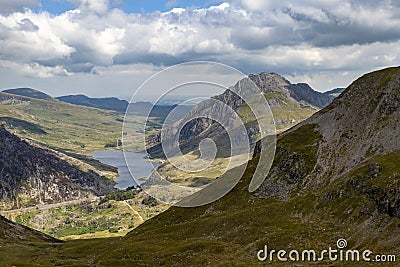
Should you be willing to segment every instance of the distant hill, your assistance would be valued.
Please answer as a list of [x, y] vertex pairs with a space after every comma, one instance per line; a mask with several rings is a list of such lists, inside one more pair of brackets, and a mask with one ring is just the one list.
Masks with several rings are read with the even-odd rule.
[[40, 91], [34, 89], [28, 88], [16, 88], [14, 89], [9, 89], [3, 90], [3, 92], [15, 95], [24, 96], [33, 98], [47, 100], [47, 99], [51, 99], [53, 98], [49, 95]]
[[337, 88], [333, 89], [329, 91], [323, 93], [323, 94], [332, 96], [336, 97], [340, 95], [345, 89], [346, 88]]
[[[259, 160], [259, 146], [243, 177], [233, 190], [217, 201], [204, 206], [189, 208], [173, 207], [146, 222], [122, 238], [108, 239], [69, 241], [59, 248], [51, 250], [51, 245], [31, 247], [31, 258], [22, 262], [30, 263], [33, 259], [43, 265], [54, 262], [61, 266], [73, 264], [103, 266], [135, 266], [139, 265], [156, 266], [237, 266], [288, 266], [287, 262], [280, 263], [275, 256], [274, 261], [259, 262], [257, 252], [267, 246], [269, 251], [287, 248], [297, 252], [321, 251], [329, 247], [336, 247], [338, 239], [345, 239], [348, 251], [361, 251], [371, 251], [388, 255], [400, 255], [400, 160], [400, 104], [400, 68], [390, 68], [368, 74], [360, 78], [347, 88], [345, 92], [327, 107], [278, 137], [274, 163], [262, 186], [254, 193], [248, 192], [248, 186]], [[20, 262], [19, 248], [3, 245], [0, 252]], [[375, 262], [338, 261], [337, 266], [377, 266]], [[326, 256], [314, 266], [333, 266], [332, 260]], [[394, 261], [379, 266], [398, 266]]]
[[[70, 95], [66, 96], [57, 97], [58, 100], [72, 104], [103, 109], [116, 111], [124, 114], [129, 104], [129, 102], [125, 100], [121, 100], [115, 97], [103, 98], [94, 98], [88, 97], [84, 95]], [[147, 116], [151, 117], [160, 118], [163, 122], [167, 115], [178, 105], [154, 105], [149, 102], [142, 101], [133, 103], [130, 112], [132, 115], [143, 116]], [[181, 119], [191, 108], [191, 106], [187, 106], [179, 105], [177, 114]], [[147, 114], [148, 110], [151, 110], [151, 114]]]
[[319, 108], [323, 108], [326, 106], [331, 103], [334, 98], [332, 95], [328, 94], [324, 94], [313, 89], [307, 84], [305, 83], [299, 83], [297, 84], [291, 84], [287, 86], [290, 92], [290, 96], [296, 100], [300, 102], [303, 101]]
[[80, 94], [78, 95], [70, 95], [58, 97], [55, 98], [58, 99], [58, 100], [72, 104], [90, 107], [103, 109], [116, 111], [121, 113], [125, 113], [125, 111], [128, 105], [128, 101], [124, 100], [121, 100], [115, 97], [99, 98], [93, 98]]
[[[275, 120], [277, 132], [281, 132], [308, 118], [320, 109], [331, 103], [335, 97], [318, 92], [314, 90], [307, 84], [303, 83], [293, 84], [282, 76], [275, 73], [262, 72], [256, 75], [250, 73], [249, 78], [263, 93], [271, 108]], [[201, 118], [201, 114], [218, 112], [218, 107], [214, 107], [215, 101], [205, 100], [190, 111], [187, 115], [189, 117], [199, 117], [184, 125], [180, 125], [185, 122], [178, 122], [169, 127], [164, 130], [164, 137], [174, 136], [178, 129], [183, 129], [179, 132], [182, 139], [182, 147], [186, 153], [198, 148], [198, 143], [194, 140], [200, 135], [210, 137], [214, 140], [219, 139], [223, 142], [226, 138], [225, 130], [214, 121], [205, 118]], [[259, 133], [258, 125], [254, 116], [241, 98], [230, 90], [226, 90], [225, 92], [212, 98], [219, 100], [238, 112], [245, 121], [252, 145], [257, 140]], [[161, 147], [160, 143], [161, 137], [161, 132], [156, 135], [149, 138], [149, 147], [148, 152], [154, 157], [162, 157]], [[247, 78], [237, 82], [234, 86], [237, 92], [251, 92], [250, 88], [246, 87], [248, 83], [244, 82]]]

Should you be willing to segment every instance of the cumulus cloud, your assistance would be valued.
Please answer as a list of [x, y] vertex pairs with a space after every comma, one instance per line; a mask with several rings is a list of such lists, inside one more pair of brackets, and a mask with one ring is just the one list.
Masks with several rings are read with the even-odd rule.
[[0, 13], [11, 13], [15, 12], [24, 11], [25, 8], [32, 8], [37, 6], [41, 3], [40, 2], [39, 0], [11, 0], [13, 1], [6, 0], [2, 0], [4, 1], [0, 1]]
[[119, 9], [111, 8], [108, 0], [68, 0], [76, 4], [77, 8], [58, 15], [54, 15], [43, 12], [36, 13], [22, 8], [36, 5], [38, 1], [6, 1], [0, 3], [0, 7], [9, 5], [8, 10], [19, 11], [0, 15], [0, 58], [4, 61], [20, 64], [22, 69], [30, 75], [46, 76], [69, 75], [76, 73], [99, 73], [96, 69], [103, 67], [144, 64], [158, 66], [164, 66], [191, 60], [212, 60], [230, 64], [247, 73], [268, 70], [280, 72], [284, 74], [310, 78], [309, 73], [332, 71], [339, 73], [356, 73], [367, 66], [371, 69], [382, 66], [398, 64], [400, 57], [399, 47], [400, 33], [400, 6], [397, 0], [374, 1], [370, 0], [325, 1], [321, 0], [276, 1], [270, 0], [235, 0], [207, 8], [180, 8], [165, 12], [129, 14]]
[[110, 4], [109, 0], [69, 0], [69, 2], [70, 2], [80, 7], [78, 8], [83, 11], [95, 12], [99, 14], [102, 14], [106, 12], [109, 8], [109, 4]]

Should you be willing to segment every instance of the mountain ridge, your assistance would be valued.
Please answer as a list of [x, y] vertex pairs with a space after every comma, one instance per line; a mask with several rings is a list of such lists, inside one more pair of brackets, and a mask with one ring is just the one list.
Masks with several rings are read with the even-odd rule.
[[[201, 114], [219, 112], [218, 107], [214, 107], [215, 103], [212, 99], [218, 100], [235, 110], [247, 125], [247, 129], [251, 145], [257, 140], [259, 132], [258, 125], [252, 112], [242, 98], [232, 92], [241, 92], [242, 95], [248, 95], [252, 90], [246, 87], [256, 85], [264, 95], [273, 113], [276, 127], [279, 132], [287, 129], [307, 118], [321, 107], [328, 105], [335, 97], [323, 94], [314, 90], [308, 85], [304, 83], [292, 84], [284, 77], [276, 73], [261, 72], [257, 75], [251, 74], [234, 85], [234, 90], [228, 89], [223, 93], [214, 97], [210, 100], [206, 100], [197, 105], [187, 114], [186, 118], [199, 117], [190, 121], [185, 126], [178, 122], [164, 129], [164, 138], [168, 139], [177, 129], [181, 129], [180, 134], [182, 141], [182, 148], [187, 151], [197, 147], [197, 143], [195, 139], [199, 136], [226, 139], [226, 133], [222, 126], [210, 119], [205, 118], [201, 118]], [[150, 137], [148, 141], [149, 148], [148, 151], [153, 157], [163, 157], [163, 154], [160, 147], [161, 136], [161, 132], [154, 136]], [[291, 105], [290, 112], [285, 113], [285, 109]]]
[[[249, 184], [259, 160], [258, 153], [263, 147], [257, 142], [254, 156], [250, 161], [244, 175], [237, 185], [224, 197], [210, 204], [193, 208], [183, 208], [173, 207], [141, 225], [122, 238], [105, 240], [89, 240], [77, 242], [67, 242], [59, 249], [53, 250], [48, 246], [49, 254], [35, 258], [43, 265], [51, 260], [61, 265], [66, 263], [89, 264], [102, 266], [141, 265], [158, 266], [162, 265], [199, 266], [209, 265], [228, 266], [234, 265], [247, 266], [270, 264], [274, 266], [287, 266], [289, 262], [280, 262], [276, 259], [271, 262], [260, 262], [257, 258], [257, 252], [266, 246], [270, 249], [311, 250], [321, 251], [330, 247], [336, 248], [338, 239], [346, 239], [347, 249], [370, 250], [376, 255], [399, 255], [400, 251], [400, 163], [399, 159], [400, 153], [400, 66], [366, 74], [351, 84], [342, 95], [327, 107], [303, 122], [278, 136], [276, 153], [273, 165], [262, 186], [254, 193], [248, 193]], [[315, 264], [328, 265], [353, 266], [359, 264], [363, 266], [376, 266], [376, 262], [333, 261], [326, 258]], [[387, 262], [384, 266], [396, 266], [394, 262]], [[36, 255], [38, 249], [32, 246], [32, 253]], [[16, 248], [7, 248], [11, 251]]]
[[[232, 191], [218, 201], [208, 205], [190, 209], [172, 208], [133, 231], [116, 244], [119, 248], [110, 253], [117, 258], [123, 255], [134, 255], [144, 246], [157, 252], [158, 256], [152, 263], [201, 265], [206, 264], [257, 264], [256, 252], [268, 243], [268, 248], [294, 248], [298, 249], [323, 248], [334, 245], [339, 238], [346, 238], [351, 247], [396, 255], [400, 253], [400, 174], [400, 97], [400, 66], [366, 74], [351, 84], [342, 95], [327, 107], [303, 122], [278, 136], [276, 155], [272, 168], [262, 186], [253, 194], [248, 193], [249, 182], [259, 159], [257, 150], [262, 149], [259, 144], [243, 178]], [[161, 244], [152, 243], [146, 246], [147, 237], [163, 240]], [[112, 261], [100, 256], [97, 262], [108, 263]], [[178, 244], [182, 245], [175, 250], [163, 251], [165, 247], [171, 248]], [[140, 253], [142, 260], [151, 258], [150, 254]], [[277, 266], [286, 266], [285, 263], [273, 262]], [[346, 266], [354, 263], [340, 262]], [[325, 260], [323, 264], [333, 264]]]
[[112, 181], [90, 170], [86, 172], [80, 170], [66, 162], [49, 150], [33, 146], [26, 141], [12, 134], [2, 126], [0, 128], [0, 164], [2, 171], [0, 175], [0, 202], [3, 209], [8, 209], [32, 206], [39, 204], [60, 202], [93, 197], [97, 195], [103, 195], [114, 190]]
[[125, 113], [125, 111], [129, 103], [125, 100], [121, 100], [115, 97], [96, 98], [92, 98], [82, 94], [77, 94], [79, 95], [69, 95], [56, 97], [58, 100], [72, 104], [90, 107], [116, 111], [121, 113]]

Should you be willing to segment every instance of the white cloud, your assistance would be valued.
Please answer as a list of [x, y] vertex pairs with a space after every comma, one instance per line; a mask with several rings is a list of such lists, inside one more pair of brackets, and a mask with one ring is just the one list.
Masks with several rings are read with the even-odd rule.
[[[309, 81], [319, 89], [326, 89], [322, 82], [328, 73], [338, 75], [338, 79], [329, 79], [334, 82], [351, 80], [359, 73], [385, 66], [398, 64], [400, 57], [399, 45], [400, 35], [400, 8], [396, 1], [349, 0], [315, 1], [308, 0], [290, 1], [235, 0], [212, 7], [197, 9], [190, 8], [159, 12], [135, 14], [128, 14], [118, 9], [110, 9], [109, 0], [69, 0], [78, 5], [76, 9], [55, 16], [44, 12], [37, 13], [22, 9], [27, 6], [34, 6], [38, 1], [29, 1], [1, 2], [0, 7], [9, 5], [8, 9], [19, 12], [0, 14], [0, 57], [3, 61], [1, 66], [30, 76], [51, 77], [84, 73], [96, 73], [103, 76], [114, 67], [131, 70], [131, 66], [145, 65], [164, 66], [191, 60], [212, 60], [230, 64], [247, 73], [252, 72], [273, 71], [288, 75], [294, 79], [301, 77]], [[347, 72], [346, 77], [340, 74]]]

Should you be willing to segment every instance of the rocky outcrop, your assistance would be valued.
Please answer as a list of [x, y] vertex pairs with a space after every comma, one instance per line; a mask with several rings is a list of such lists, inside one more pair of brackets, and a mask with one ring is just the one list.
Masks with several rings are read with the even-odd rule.
[[[390, 216], [400, 217], [400, 163], [399, 159], [400, 143], [400, 67], [378, 71], [365, 75], [354, 82], [337, 98], [327, 107], [288, 131], [279, 136], [277, 144], [277, 151], [274, 164], [265, 182], [256, 194], [261, 197], [275, 197], [286, 200], [294, 192], [299, 195], [309, 192], [321, 192], [332, 186], [332, 190], [322, 196], [322, 201], [329, 201], [340, 198], [344, 198], [358, 194], [363, 195], [375, 203], [377, 210]], [[262, 148], [257, 144], [256, 156]], [[285, 194], [282, 194], [281, 188], [286, 188]], [[315, 132], [319, 135], [316, 139]]]
[[[320, 108], [322, 108], [331, 103], [335, 97], [315, 91], [306, 84], [292, 84], [279, 74], [263, 72], [257, 75], [252, 74], [247, 77], [263, 92], [274, 115], [276, 125], [281, 128], [280, 130], [286, 129], [303, 120]], [[200, 135], [215, 139], [224, 136], [225, 132], [223, 128], [213, 121], [205, 118], [198, 118], [191, 121], [183, 126], [179, 121], [165, 130], [164, 137], [170, 135], [170, 132], [174, 132], [178, 129], [182, 128], [180, 134], [183, 150], [190, 144], [194, 147], [197, 147], [195, 139]], [[236, 111], [245, 107], [244, 101], [236, 94], [231, 90], [227, 90], [223, 93], [212, 98], [219, 100]], [[216, 113], [220, 111], [213, 107], [213, 102], [209, 100], [205, 100], [198, 105], [189, 112], [186, 118], [196, 117], [196, 114]], [[148, 151], [152, 156], [157, 157], [161, 155], [159, 143], [161, 138], [161, 132], [157, 135], [149, 138], [148, 143], [150, 148]], [[256, 141], [259, 130], [255, 122], [255, 118], [250, 116], [245, 121], [251, 143]], [[249, 83], [243, 80], [234, 85], [235, 90], [244, 95], [252, 90], [246, 87]], [[288, 113], [297, 114], [296, 118], [283, 115]], [[290, 104], [292, 110], [285, 113], [286, 106]]]
[[113, 182], [103, 177], [92, 171], [86, 172], [80, 170], [60, 158], [51, 151], [34, 146], [7, 131], [4, 127], [0, 127], [0, 204], [3, 209], [19, 208], [25, 206], [32, 206], [38, 204], [62, 202], [71, 200], [103, 195], [113, 190]]

